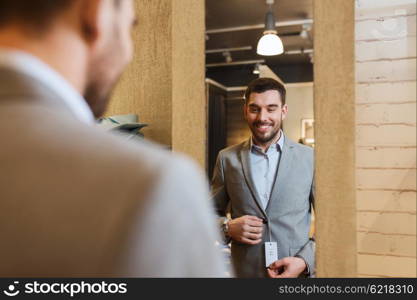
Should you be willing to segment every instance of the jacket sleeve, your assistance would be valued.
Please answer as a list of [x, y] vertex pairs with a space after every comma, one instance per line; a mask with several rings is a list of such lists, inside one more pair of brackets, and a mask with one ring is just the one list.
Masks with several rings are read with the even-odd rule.
[[307, 273], [309, 277], [315, 277], [315, 249], [316, 243], [315, 245], [315, 241], [312, 237], [304, 246], [295, 256], [298, 257], [302, 258], [306, 263], [307, 267]]
[[[314, 235], [313, 233], [313, 236], [295, 256], [302, 258], [306, 262], [307, 266], [307, 272], [309, 277], [315, 277], [315, 251], [316, 245]], [[315, 209], [315, 182], [313, 177], [313, 180], [310, 193], [310, 209], [313, 210]]]
[[217, 230], [215, 213], [210, 198], [208, 186], [203, 173], [196, 165], [187, 159], [173, 155], [169, 162], [164, 165], [155, 177], [149, 195], [150, 201], [139, 211], [140, 215], [136, 219], [135, 231], [130, 236], [128, 263], [128, 276], [137, 277], [224, 277], [231, 274], [226, 266], [224, 258], [218, 245], [220, 237]]
[[229, 196], [228, 196], [225, 184], [224, 170], [223, 165], [222, 156], [221, 151], [218, 155], [213, 173], [211, 188], [212, 199], [218, 218], [217, 220], [219, 228], [224, 241], [226, 243], [228, 242], [228, 238], [226, 237], [221, 229], [227, 215], [229, 202]]

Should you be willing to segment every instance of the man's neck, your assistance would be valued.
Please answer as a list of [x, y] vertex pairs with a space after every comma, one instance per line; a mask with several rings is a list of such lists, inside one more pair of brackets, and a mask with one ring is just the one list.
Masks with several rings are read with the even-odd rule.
[[76, 90], [81, 94], [84, 92], [86, 79], [85, 77], [86, 61], [86, 52], [82, 43], [68, 42], [68, 39], [77, 39], [77, 37], [72, 33], [59, 28], [43, 37], [32, 37], [17, 27], [10, 27], [0, 31], [0, 48], [4, 48], [12, 50], [21, 51], [34, 56], [46, 64], [66, 79], [72, 86]]
[[260, 143], [260, 142], [256, 140], [255, 136], [252, 136], [252, 140], [255, 145], [261, 148], [262, 152], [266, 153], [271, 145], [276, 144], [279, 140], [281, 137], [282, 132], [280, 129], [279, 131], [274, 138], [270, 141], [266, 143]]

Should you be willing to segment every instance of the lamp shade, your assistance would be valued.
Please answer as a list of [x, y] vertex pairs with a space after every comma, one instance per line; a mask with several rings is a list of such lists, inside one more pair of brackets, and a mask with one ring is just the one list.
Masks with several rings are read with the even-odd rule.
[[284, 51], [283, 43], [276, 33], [277, 32], [267, 31], [263, 35], [258, 42], [257, 49], [257, 54], [266, 56], [270, 56], [282, 54]]

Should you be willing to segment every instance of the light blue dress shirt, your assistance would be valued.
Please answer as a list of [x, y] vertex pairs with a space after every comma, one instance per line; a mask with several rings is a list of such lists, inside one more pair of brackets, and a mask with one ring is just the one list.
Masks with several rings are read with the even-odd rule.
[[276, 143], [271, 145], [265, 153], [264, 153], [260, 147], [254, 144], [251, 138], [250, 164], [251, 174], [257, 192], [264, 210], [265, 210], [269, 202], [272, 190], [275, 180], [282, 148], [284, 143], [284, 135], [281, 129], [279, 139]]

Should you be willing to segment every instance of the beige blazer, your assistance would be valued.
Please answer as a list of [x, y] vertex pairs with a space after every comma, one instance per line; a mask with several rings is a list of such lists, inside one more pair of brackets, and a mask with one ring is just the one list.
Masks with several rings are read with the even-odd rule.
[[85, 276], [174, 277], [221, 277], [226, 274], [221, 255], [214, 244], [218, 238], [215, 226], [214, 212], [209, 203], [208, 190], [201, 171], [187, 158], [166, 152], [149, 143], [131, 142], [95, 127], [80, 123], [57, 95], [36, 80], [6, 69], [0, 69], [0, 241], [0, 276], [6, 277]]

